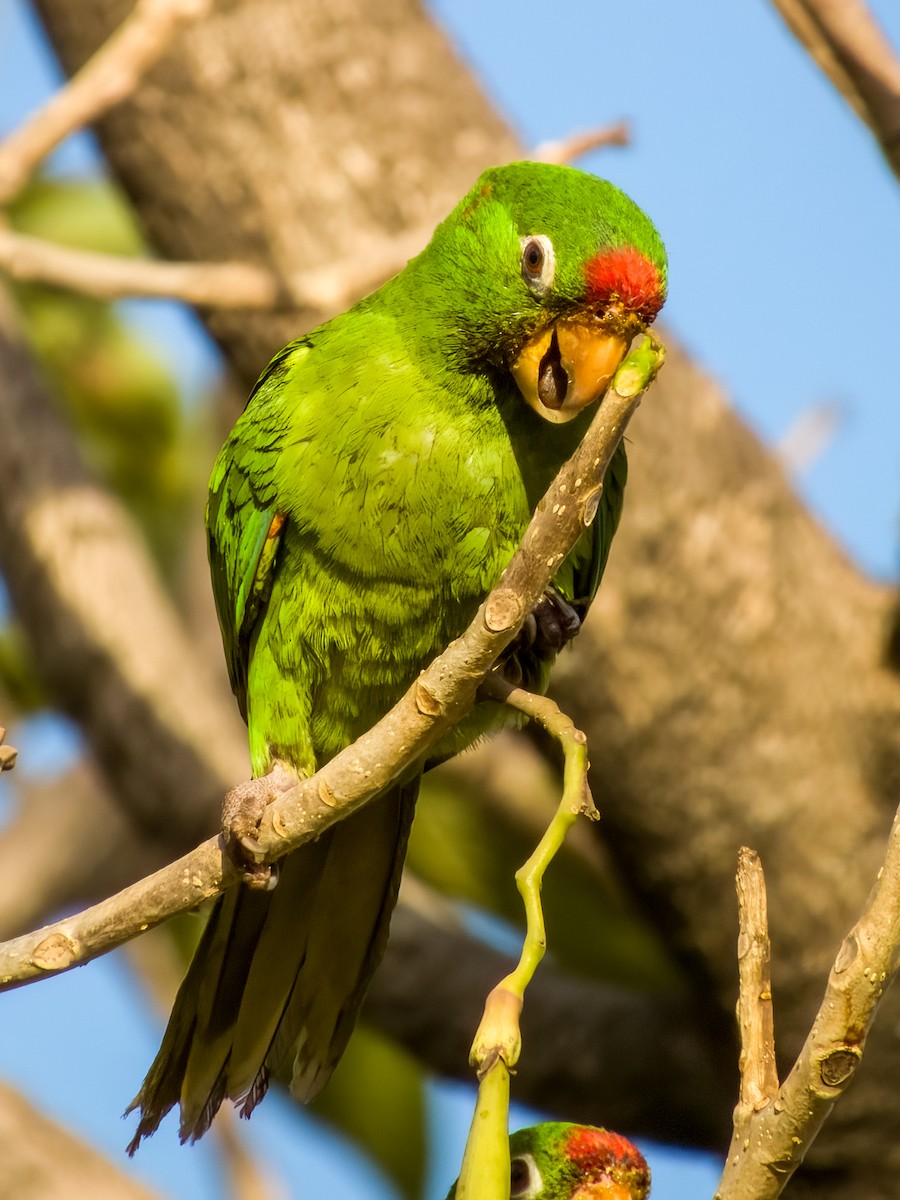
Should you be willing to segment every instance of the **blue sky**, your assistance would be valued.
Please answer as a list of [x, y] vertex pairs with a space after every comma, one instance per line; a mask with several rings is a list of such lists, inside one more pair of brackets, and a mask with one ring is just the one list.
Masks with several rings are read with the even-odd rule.
[[[671, 266], [667, 324], [693, 355], [720, 380], [741, 412], [766, 441], [776, 443], [815, 404], [836, 403], [844, 416], [835, 437], [797, 484], [812, 508], [859, 563], [883, 578], [895, 577], [898, 557], [900, 409], [894, 350], [899, 320], [900, 191], [866, 130], [794, 44], [765, 0], [695, 0], [689, 5], [556, 1], [552, 7], [529, 0], [432, 0], [432, 8], [528, 145], [625, 116], [633, 125], [634, 146], [593, 156], [583, 164], [621, 185], [651, 213], [669, 246]], [[120, 1116], [155, 1048], [158, 1029], [123, 964], [114, 957], [68, 976], [4, 997], [0, 1074], [16, 1082], [52, 1113], [117, 1157], [128, 1135]], [[297, 1197], [386, 1198], [391, 1194], [359, 1164], [277, 1100], [267, 1100], [249, 1126], [254, 1143]], [[0, 133], [11, 128], [53, 86], [54, 72], [23, 0], [0, 0]], [[172, 1131], [165, 1128], [140, 1156], [136, 1170], [170, 1196], [211, 1200], [222, 1192], [209, 1149], [178, 1150]], [[174, 305], [140, 302], [126, 308], [178, 367], [188, 394], [216, 371], [213, 351]], [[460, 1155], [471, 1096], [460, 1086], [444, 1085], [432, 1094], [432, 1119], [442, 1136], [430, 1195], [442, 1197]], [[657, 1200], [711, 1195], [716, 1175], [708, 1159], [649, 1148]], [[84, 138], [56, 157], [58, 169], [82, 167], [92, 159]], [[900, 46], [900, 6], [881, 0], [873, 5]], [[39, 737], [47, 766], [65, 752], [65, 742]]]

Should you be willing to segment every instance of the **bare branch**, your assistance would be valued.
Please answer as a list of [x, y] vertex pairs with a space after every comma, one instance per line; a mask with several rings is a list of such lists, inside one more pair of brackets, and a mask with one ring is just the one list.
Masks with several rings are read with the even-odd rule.
[[170, 263], [146, 259], [128, 258], [74, 249], [0, 227], [0, 267], [14, 279], [47, 283], [101, 299], [113, 300], [129, 296], [171, 297], [203, 307], [269, 309], [275, 307], [282, 293], [280, 282], [264, 268], [242, 263]]
[[[0, 938], [15, 936], [57, 913], [89, 904], [164, 864], [176, 852], [177, 839], [139, 837], [124, 808], [113, 799], [100, 774], [89, 761], [82, 761], [62, 776], [46, 781], [19, 780], [14, 792], [13, 816], [0, 830]], [[40, 870], [35, 866], [39, 854]]]
[[227, 1200], [288, 1200], [289, 1193], [279, 1180], [275, 1179], [265, 1163], [258, 1159], [250, 1150], [236, 1110], [226, 1104], [217, 1114], [212, 1127], [222, 1158], [223, 1173], [227, 1183]]
[[894, 173], [900, 178], [900, 62], [863, 0], [772, 0], [786, 23], [817, 64], [875, 134]]
[[737, 880], [740, 932], [738, 947], [740, 986], [738, 1013], [741, 1036], [741, 1087], [739, 1104], [735, 1116], [735, 1135], [739, 1126], [749, 1121], [753, 1113], [769, 1102], [778, 1090], [778, 1082], [775, 1053], [770, 961], [771, 950], [768, 933], [765, 880], [758, 854], [746, 847], [740, 849]]
[[[258, 842], [261, 859], [272, 862], [358, 809], [387, 786], [398, 774], [421, 760], [429, 746], [473, 706], [478, 686], [544, 592], [557, 567], [595, 515], [605, 471], [643, 394], [661, 364], [664, 352], [647, 338], [627, 357], [606, 394], [580, 446], [562, 468], [539, 505], [512, 560], [463, 635], [450, 645], [419, 677], [380, 722], [311, 777], [292, 787], [264, 811]], [[167, 867], [88, 910], [0, 946], [0, 988], [8, 988], [67, 969], [103, 953], [177, 913], [190, 909], [238, 881], [241, 872], [226, 855], [221, 837], [215, 837]]]
[[[885, 859], [863, 914], [845, 938], [830, 973], [824, 997], [803, 1048], [784, 1084], [739, 1130], [737, 1126], [715, 1200], [774, 1200], [780, 1195], [856, 1071], [879, 1003], [897, 970], [900, 944], [900, 813], [898, 809], [890, 834]], [[767, 1075], [762, 1091], [769, 1087]]]
[[530, 156], [534, 160], [560, 165], [568, 164], [594, 150], [611, 146], [628, 146], [632, 137], [628, 121], [622, 120], [610, 125], [573, 133], [561, 139], [542, 142], [533, 149]]
[[142, 76], [164, 53], [181, 25], [207, 15], [213, 0], [139, 0], [132, 14], [72, 79], [17, 129], [0, 147], [0, 204], [7, 202], [15, 196], [45, 157], [70, 134], [90, 122], [132, 92]]

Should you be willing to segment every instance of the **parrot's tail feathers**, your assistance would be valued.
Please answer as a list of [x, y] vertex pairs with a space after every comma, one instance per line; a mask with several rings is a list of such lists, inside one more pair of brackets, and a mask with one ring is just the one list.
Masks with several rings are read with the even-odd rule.
[[208, 1130], [219, 1109], [226, 1098], [226, 1082], [223, 1072], [217, 1080], [199, 1114], [192, 1114], [186, 1117], [183, 1108], [179, 1131], [179, 1138], [182, 1145], [196, 1143]]
[[326, 1085], [347, 1044], [372, 977], [386, 947], [392, 913], [396, 903], [419, 784], [418, 777], [367, 806], [350, 820], [333, 827], [327, 865], [316, 891], [314, 906], [307, 926], [304, 960], [274, 1037], [267, 1061], [277, 1070], [279, 1065], [291, 1069], [290, 1093], [307, 1103]]
[[[133, 1157], [143, 1139], [152, 1135], [172, 1106], [170, 1106], [154, 1110], [142, 1110], [140, 1120], [136, 1132], [126, 1148], [126, 1152], [129, 1157]], [[123, 1117], [130, 1115], [140, 1104], [140, 1098], [136, 1097], [124, 1112]]]
[[270, 1081], [270, 1073], [268, 1068], [263, 1066], [250, 1089], [244, 1097], [240, 1099], [239, 1116], [248, 1120], [253, 1111], [267, 1093]]
[[[181, 1082], [187, 1063], [193, 1029], [193, 1022], [183, 1024], [170, 1020], [159, 1051], [144, 1080], [138, 1093], [123, 1113], [124, 1118], [136, 1110], [140, 1110], [140, 1120], [134, 1136], [127, 1147], [128, 1156], [133, 1156], [144, 1138], [151, 1136], [168, 1113], [179, 1102]], [[179, 999], [191, 986], [192, 980], [190, 972], [179, 993]]]
[[382, 961], [398, 893], [420, 781], [417, 777], [335, 827], [328, 865], [319, 884], [307, 934], [304, 963], [271, 1046], [269, 1061], [292, 1067], [289, 1092], [306, 1104], [324, 1088], [347, 1046], [376, 967]]
[[140, 1108], [140, 1123], [128, 1150], [132, 1154], [175, 1104], [181, 1105], [181, 1141], [196, 1141], [205, 1133], [225, 1099], [236, 1101], [241, 1116], [247, 1118], [266, 1093], [271, 1075], [291, 1080], [293, 1093], [308, 1100], [327, 1082], [347, 1043], [373, 973], [382, 956], [397, 895], [418, 786], [417, 779], [388, 793], [288, 856], [282, 864], [277, 887], [271, 892], [235, 887], [217, 900], [178, 996], [160, 1049], [129, 1112]]

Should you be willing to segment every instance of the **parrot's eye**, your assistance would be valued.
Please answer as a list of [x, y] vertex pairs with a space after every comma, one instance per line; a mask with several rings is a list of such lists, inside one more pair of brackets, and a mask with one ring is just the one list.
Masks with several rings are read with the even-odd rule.
[[529, 1153], [515, 1157], [511, 1160], [510, 1193], [511, 1200], [528, 1200], [538, 1195], [541, 1189], [543, 1181], [534, 1160]]
[[523, 278], [533, 292], [539, 295], [545, 294], [551, 288], [555, 274], [555, 256], [552, 243], [548, 237], [538, 234], [520, 238], [521, 254], [521, 270]]

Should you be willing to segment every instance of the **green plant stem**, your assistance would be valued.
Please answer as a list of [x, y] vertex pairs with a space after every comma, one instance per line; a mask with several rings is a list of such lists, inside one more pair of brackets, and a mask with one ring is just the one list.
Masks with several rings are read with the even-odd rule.
[[587, 782], [588, 758], [585, 736], [553, 701], [509, 685], [499, 674], [492, 673], [479, 691], [479, 697], [503, 701], [535, 720], [560, 743], [564, 756], [564, 784], [560, 804], [532, 855], [516, 873], [516, 882], [525, 907], [526, 931], [518, 965], [490, 991], [469, 1058], [479, 1077], [479, 1092], [456, 1195], [473, 1200], [509, 1200], [508, 1104], [509, 1098], [509, 1076], [521, 1053], [520, 1017], [526, 989], [546, 951], [546, 933], [540, 894], [544, 874], [579, 814], [597, 817]]
[[508, 1136], [508, 1115], [510, 1080], [510, 1072], [502, 1057], [498, 1056], [480, 1079], [476, 1105], [467, 1141], [456, 1192], [456, 1200], [509, 1200], [510, 1188], [510, 1162]]

